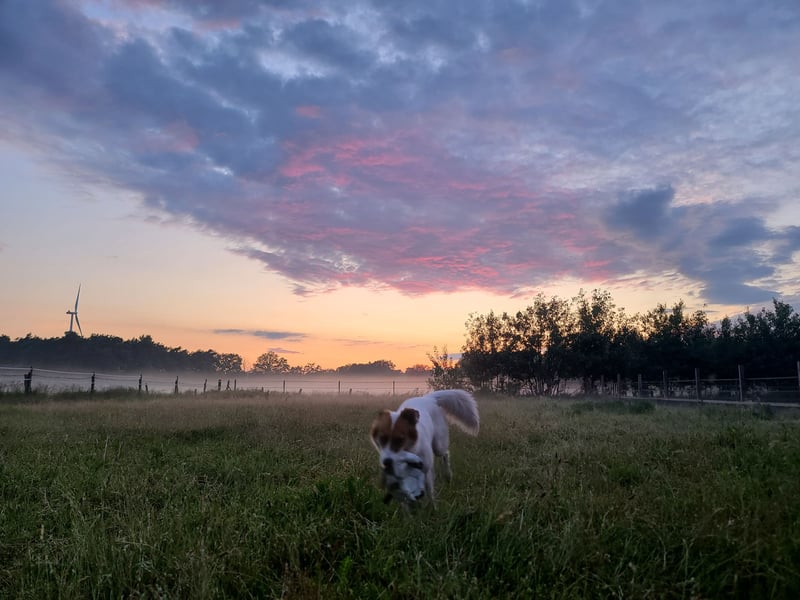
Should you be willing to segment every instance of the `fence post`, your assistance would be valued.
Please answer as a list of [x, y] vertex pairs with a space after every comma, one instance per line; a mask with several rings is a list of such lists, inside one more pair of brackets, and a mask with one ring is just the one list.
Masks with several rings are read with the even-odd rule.
[[174, 394], [178, 394], [179, 392], [179, 377], [176, 377], [174, 388]]
[[667, 387], [668, 383], [667, 378], [667, 371], [663, 369], [662, 374], [662, 396], [665, 400], [667, 398], [668, 392]]
[[699, 368], [694, 368], [695, 380], [695, 384], [696, 398], [702, 405], [702, 399], [700, 389]]
[[142, 374], [140, 374], [138, 381], [138, 394], [141, 394], [142, 390]]
[[[337, 394], [341, 395], [341, 382], [339, 379], [337, 389]], [[800, 362], [798, 368], [800, 371]]]
[[207, 390], [207, 379], [208, 378], [204, 379], [203, 392], [203, 394], [206, 394]]
[[286, 391], [286, 380], [283, 380], [283, 392], [285, 395]]
[[91, 377], [91, 381], [90, 392], [92, 395], [95, 391], [95, 382], [96, 374], [94, 373], [92, 373]]
[[28, 395], [32, 393], [32, 385], [33, 369], [31, 366], [30, 371], [24, 374], [24, 394]]
[[744, 401], [744, 365], [738, 365], [738, 370], [739, 392], [739, 397], [740, 403]]
[[218, 380], [218, 392], [221, 392], [222, 387], [222, 381], [220, 377]]
[[392, 384], [392, 394], [394, 397], [395, 393], [395, 382], [393, 379]]

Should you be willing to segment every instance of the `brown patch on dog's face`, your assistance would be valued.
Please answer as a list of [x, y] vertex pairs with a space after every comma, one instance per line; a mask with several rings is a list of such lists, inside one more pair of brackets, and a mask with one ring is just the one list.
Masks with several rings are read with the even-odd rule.
[[371, 430], [371, 437], [377, 449], [386, 448], [391, 438], [392, 428], [391, 414], [388, 410], [384, 410], [374, 419]]
[[418, 436], [416, 425], [419, 419], [419, 412], [413, 409], [405, 409], [398, 416], [393, 427], [390, 413], [387, 409], [378, 414], [373, 422], [371, 430], [371, 437], [378, 450], [387, 448], [395, 452], [402, 450], [408, 450], [413, 447], [417, 440]]
[[413, 409], [404, 409], [398, 417], [395, 423], [390, 440], [390, 447], [392, 451], [408, 450], [416, 443], [418, 436], [416, 425], [419, 419], [419, 412]]

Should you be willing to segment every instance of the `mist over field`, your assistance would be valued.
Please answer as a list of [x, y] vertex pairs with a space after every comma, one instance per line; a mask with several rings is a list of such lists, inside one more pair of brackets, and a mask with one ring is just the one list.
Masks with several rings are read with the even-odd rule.
[[[384, 375], [340, 375], [335, 373], [300, 375], [295, 374], [273, 375], [249, 373], [226, 374], [212, 373], [156, 371], [106, 373], [102, 372], [34, 369], [32, 383], [34, 391], [52, 392], [71, 391], [90, 391], [94, 374], [94, 391], [121, 389], [140, 389], [140, 383], [142, 392], [161, 393], [175, 392], [176, 384], [178, 393], [207, 393], [239, 390], [290, 393], [360, 394], [383, 395], [412, 395], [425, 393], [429, 388], [427, 376], [388, 373]], [[25, 375], [30, 369], [20, 368], [0, 368], [0, 391], [22, 390]]]

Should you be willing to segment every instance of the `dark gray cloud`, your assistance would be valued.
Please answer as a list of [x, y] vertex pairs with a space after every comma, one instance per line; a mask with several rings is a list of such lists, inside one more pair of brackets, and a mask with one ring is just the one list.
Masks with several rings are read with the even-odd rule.
[[303, 333], [281, 331], [263, 330], [231, 329], [217, 329], [213, 331], [215, 334], [230, 335], [240, 335], [256, 337], [271, 340], [298, 340], [307, 336]]
[[[259, 2], [119, 1], [112, 3], [5, 0], [0, 8], [0, 135], [7, 142], [36, 147], [47, 158], [80, 177], [138, 193], [144, 205], [177, 220], [233, 240], [236, 251], [293, 280], [298, 295], [349, 286], [389, 287], [410, 294], [480, 288], [513, 294], [567, 277], [598, 283], [674, 271], [690, 279], [708, 302], [751, 304], [754, 297], [796, 293], [800, 282], [792, 268], [800, 224], [796, 206], [800, 127], [800, 4], [736, 0], [590, 3], [550, 0], [543, 2]], [[778, 210], [790, 220], [775, 221]]]
[[733, 301], [743, 304], [763, 303], [781, 294], [779, 290], [763, 287], [775, 278], [780, 267], [786, 265], [794, 252], [800, 251], [800, 244], [794, 227], [767, 226], [763, 215], [770, 211], [759, 201], [722, 202], [690, 205], [676, 205], [673, 188], [663, 187], [626, 194], [608, 210], [606, 221], [609, 231], [629, 234], [621, 244], [627, 247], [630, 268], [646, 271], [674, 270], [698, 282], [702, 298], [713, 303], [729, 303]]

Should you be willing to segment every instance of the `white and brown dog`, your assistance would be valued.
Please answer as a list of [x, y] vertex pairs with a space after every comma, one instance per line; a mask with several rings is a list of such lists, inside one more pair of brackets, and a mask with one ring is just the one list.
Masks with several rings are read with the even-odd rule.
[[479, 415], [476, 401], [470, 393], [456, 389], [435, 391], [423, 396], [405, 400], [396, 411], [384, 410], [374, 420], [371, 430], [371, 438], [379, 454], [379, 463], [386, 474], [393, 475], [395, 461], [402, 461], [409, 451], [421, 459], [425, 482], [425, 492], [430, 500], [434, 500], [434, 456], [442, 457], [447, 481], [452, 477], [449, 459], [449, 440], [448, 419], [470, 435], [477, 435], [479, 428]]

